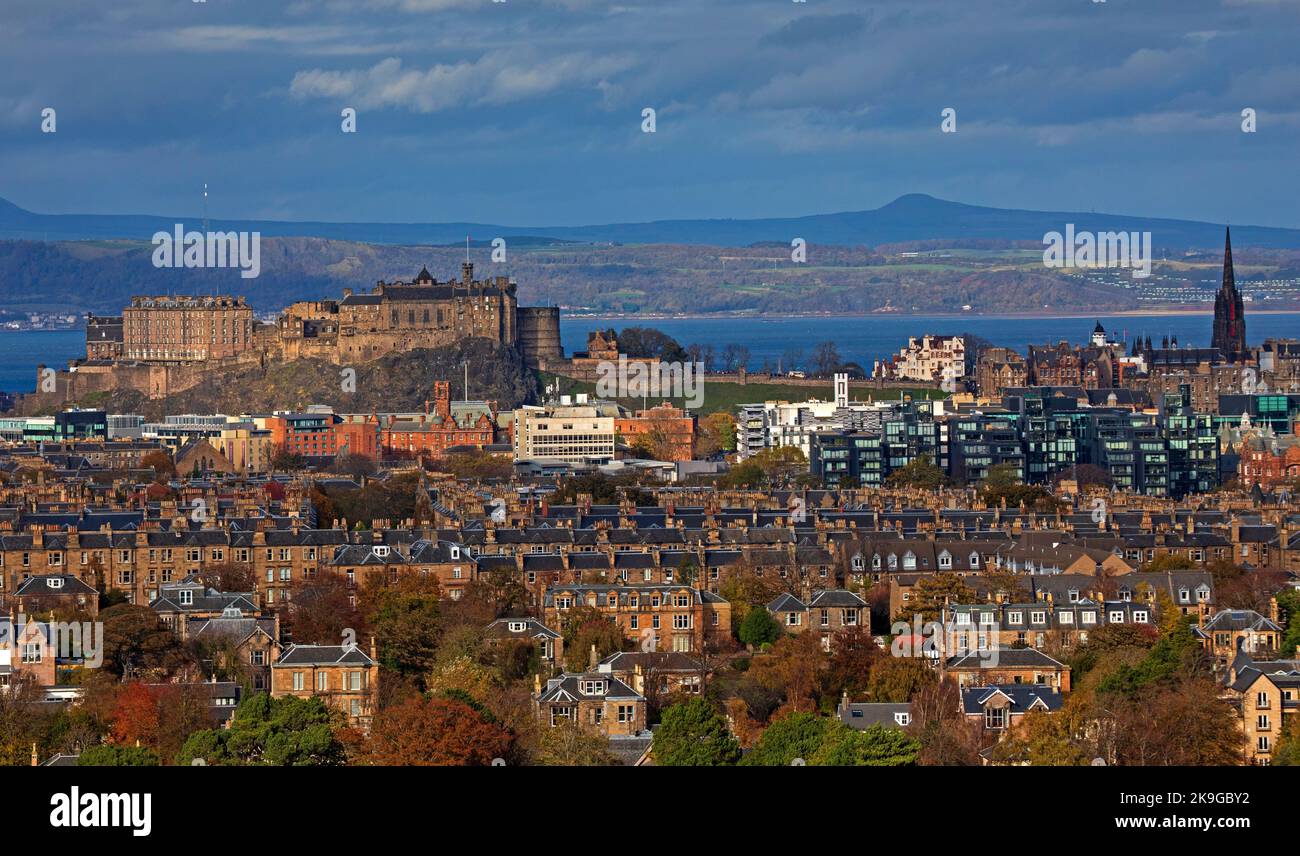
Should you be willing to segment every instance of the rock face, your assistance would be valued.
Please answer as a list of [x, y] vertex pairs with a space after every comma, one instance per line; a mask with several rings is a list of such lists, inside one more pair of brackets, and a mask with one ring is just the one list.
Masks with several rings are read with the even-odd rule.
[[450, 381], [453, 400], [466, 399], [465, 384], [468, 365], [468, 399], [496, 401], [502, 411], [537, 399], [537, 383], [517, 348], [502, 346], [485, 339], [470, 338], [442, 348], [417, 349], [389, 355], [354, 366], [342, 366], [322, 359], [252, 362], [219, 366], [206, 372], [192, 365], [185, 389], [154, 397], [138, 389], [108, 386], [91, 391], [68, 390], [61, 379], [56, 392], [24, 396], [18, 408], [24, 414], [51, 412], [72, 404], [105, 409], [114, 413], [138, 413], [151, 420], [178, 413], [228, 413], [268, 412], [325, 403], [340, 412], [417, 411], [434, 398], [434, 384], [438, 381]]

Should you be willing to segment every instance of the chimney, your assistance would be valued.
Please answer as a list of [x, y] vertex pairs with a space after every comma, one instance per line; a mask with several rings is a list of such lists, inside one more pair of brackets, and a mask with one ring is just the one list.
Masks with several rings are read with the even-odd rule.
[[589, 660], [589, 667], [592, 671], [596, 670], [599, 660], [596, 645], [592, 644], [590, 649]]

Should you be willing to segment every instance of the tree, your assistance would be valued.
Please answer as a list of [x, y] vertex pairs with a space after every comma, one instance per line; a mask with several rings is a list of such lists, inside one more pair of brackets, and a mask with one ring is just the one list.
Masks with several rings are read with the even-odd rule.
[[829, 692], [833, 695], [848, 693], [851, 697], [866, 692], [870, 685], [870, 675], [874, 664], [885, 655], [867, 629], [860, 626], [841, 627], [832, 637], [827, 683]]
[[256, 590], [256, 580], [253, 568], [250, 563], [238, 563], [231, 561], [203, 567], [203, 578], [208, 585], [222, 592], [252, 592]]
[[497, 758], [504, 758], [510, 753], [513, 741], [510, 733], [492, 718], [459, 698], [431, 698], [413, 697], [397, 705], [382, 709], [376, 715], [360, 757], [361, 763], [388, 766], [488, 766]]
[[840, 365], [842, 360], [834, 341], [828, 340], [815, 345], [810, 363], [813, 374], [820, 376], [830, 376]]
[[301, 470], [305, 467], [305, 461], [302, 456], [283, 445], [278, 444], [273, 447], [269, 465], [272, 472], [293, 472]]
[[740, 624], [738, 636], [742, 644], [749, 646], [758, 647], [774, 642], [783, 635], [782, 627], [770, 614], [766, 608], [756, 607], [748, 610]]
[[98, 767], [115, 766], [159, 766], [159, 755], [152, 748], [130, 746], [98, 745], [86, 748], [77, 758], [77, 766], [94, 766]]
[[99, 613], [103, 625], [104, 668], [119, 676], [137, 677], [147, 674], [163, 676], [178, 668], [186, 659], [186, 653], [175, 636], [150, 607], [124, 603], [109, 608]]
[[141, 468], [153, 469], [157, 480], [176, 476], [176, 468], [171, 458], [166, 452], [159, 450], [148, 453], [141, 458]]
[[960, 689], [956, 681], [950, 675], [921, 688], [911, 699], [911, 723], [908, 728], [909, 733], [920, 741], [918, 763], [924, 766], [975, 766], [980, 764], [981, 739], [978, 727], [967, 718], [962, 709]]
[[187, 766], [195, 758], [204, 758], [208, 764], [225, 765], [298, 766], [335, 766], [344, 763], [344, 749], [336, 734], [336, 722], [340, 715], [330, 711], [321, 699], [286, 696], [273, 699], [264, 692], [244, 699], [236, 710], [229, 728], [199, 730], [187, 738], [176, 762]]
[[586, 605], [569, 610], [565, 615], [561, 630], [564, 641], [564, 655], [566, 668], [572, 672], [583, 672], [590, 666], [590, 651], [595, 647], [597, 660], [624, 649], [625, 641], [622, 631], [597, 609]]
[[709, 702], [699, 697], [693, 697], [685, 701], [671, 705], [663, 711], [660, 724], [654, 735], [652, 753], [656, 764], [662, 766], [723, 766], [735, 764], [740, 756], [740, 746], [728, 729], [724, 718], [720, 716]]
[[376, 471], [376, 465], [374, 459], [366, 455], [354, 453], [348, 453], [336, 457], [332, 465], [331, 469], [339, 473], [355, 477], [373, 476]]
[[736, 445], [736, 419], [729, 413], [720, 411], [705, 416], [699, 423], [699, 431], [696, 441], [696, 454], [702, 458], [708, 458], [719, 453], [735, 451]]
[[771, 689], [785, 692], [785, 707], [791, 710], [816, 710], [822, 693], [829, 659], [816, 633], [808, 632], [781, 638], [773, 646], [770, 654], [755, 658], [751, 669], [756, 679]]
[[1280, 618], [1285, 628], [1285, 632], [1281, 639], [1279, 646], [1282, 656], [1289, 657], [1296, 656], [1295, 652], [1300, 651], [1300, 591], [1293, 588], [1287, 588], [1277, 593], [1276, 597]]
[[151, 689], [140, 682], [132, 682], [125, 685], [117, 695], [117, 702], [114, 708], [111, 738], [114, 743], [125, 745], [143, 745], [149, 747], [156, 747], [159, 728], [159, 717], [157, 701]]
[[432, 667], [442, 632], [441, 591], [437, 578], [405, 570], [393, 581], [384, 573], [371, 574], [363, 582], [359, 599], [361, 610], [376, 639], [380, 662], [383, 667], [405, 675], [423, 675]]
[[540, 766], [575, 767], [600, 766], [618, 766], [622, 761], [610, 751], [610, 741], [597, 730], [575, 721], [564, 721], [555, 727], [544, 730], [533, 762]]
[[619, 352], [631, 357], [654, 358], [669, 362], [685, 362], [689, 353], [674, 339], [661, 331], [654, 328], [632, 326], [624, 328], [616, 334], [614, 330], [607, 331], [607, 336], [611, 338], [617, 337]]
[[1084, 766], [1089, 764], [1095, 755], [1087, 751], [1069, 730], [1070, 718], [1061, 712], [1051, 714], [1041, 711], [1031, 711], [1026, 716], [1021, 726], [1007, 735], [1006, 739], [997, 745], [994, 751], [994, 759], [1005, 762], [1026, 762], [1032, 766]]
[[350, 629], [359, 636], [364, 628], [363, 616], [353, 601], [353, 593], [342, 575], [326, 574], [314, 579], [299, 581], [294, 584], [293, 595], [287, 611], [288, 627], [294, 644], [317, 644], [334, 645], [341, 644], [345, 630]]
[[922, 576], [911, 589], [910, 597], [900, 608], [896, 617], [896, 623], [901, 622], [911, 624], [918, 615], [923, 622], [940, 620], [943, 607], [948, 604], [968, 604], [974, 602], [975, 596], [973, 592], [959, 575], [949, 572]]
[[874, 724], [863, 730], [855, 730], [837, 720], [830, 720], [820, 745], [808, 760], [809, 764], [815, 766], [914, 766], [917, 762], [921, 744], [918, 740], [904, 733], [901, 729]]
[[830, 720], [809, 712], [792, 712], [774, 721], [763, 733], [753, 748], [741, 761], [741, 766], [791, 766], [797, 759], [807, 762], [819, 749], [830, 725]]
[[867, 686], [867, 694], [873, 702], [905, 703], [911, 700], [917, 693], [937, 680], [935, 673], [923, 659], [914, 657], [880, 657], [872, 667]]
[[886, 484], [892, 487], [904, 487], [928, 490], [937, 490], [949, 483], [946, 474], [934, 464], [929, 454], [922, 454], [890, 473], [886, 480]]
[[0, 766], [22, 766], [30, 763], [32, 743], [41, 742], [44, 722], [43, 705], [44, 693], [37, 680], [30, 674], [19, 672], [14, 675], [9, 687], [0, 692]]

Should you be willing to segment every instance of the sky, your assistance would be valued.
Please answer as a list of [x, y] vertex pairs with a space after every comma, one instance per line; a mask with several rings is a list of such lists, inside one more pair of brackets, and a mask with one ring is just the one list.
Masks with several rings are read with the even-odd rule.
[[[907, 192], [996, 207], [1109, 212], [1300, 228], [1300, 0], [620, 0], [0, 0], [0, 197], [41, 213], [199, 214], [204, 182], [211, 217], [406, 222], [474, 221], [523, 225], [574, 225], [659, 219], [792, 216], [876, 208]], [[341, 110], [356, 110], [356, 133], [343, 133]], [[55, 109], [56, 131], [41, 133], [44, 108]], [[1256, 133], [1241, 131], [1245, 108], [1256, 110]], [[956, 132], [940, 128], [945, 108], [956, 111]], [[655, 110], [655, 133], [642, 131], [646, 107]]]

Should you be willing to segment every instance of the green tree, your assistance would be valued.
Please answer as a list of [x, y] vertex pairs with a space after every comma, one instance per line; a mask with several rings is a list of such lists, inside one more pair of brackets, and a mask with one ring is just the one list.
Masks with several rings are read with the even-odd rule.
[[735, 764], [740, 756], [739, 744], [729, 731], [726, 722], [704, 698], [696, 697], [670, 706], [663, 711], [659, 728], [655, 731], [652, 750], [655, 763], [662, 766], [723, 766]]
[[195, 758], [203, 758], [211, 765], [322, 766], [341, 765], [344, 761], [344, 750], [335, 733], [336, 717], [319, 698], [303, 698], [288, 696], [273, 699], [264, 692], [244, 699], [237, 709], [228, 729], [206, 729], [192, 734], [186, 741], [177, 759], [178, 764], [187, 765]]
[[758, 647], [775, 642], [783, 633], [781, 626], [770, 614], [766, 608], [756, 607], [748, 610], [740, 624], [738, 635], [742, 644]]
[[741, 762], [741, 766], [788, 766], [800, 758], [806, 763], [820, 748], [831, 721], [811, 712], [795, 712], [774, 721], [763, 733], [754, 747]]
[[860, 731], [850, 728], [837, 720], [830, 720], [820, 745], [808, 761], [812, 766], [911, 766], [916, 765], [921, 746], [920, 741], [908, 735], [899, 729], [876, 724]]
[[81, 753], [77, 760], [77, 766], [159, 766], [160, 762], [157, 754], [154, 750], [145, 747], [121, 746], [104, 744], [90, 747]]
[[948, 480], [944, 472], [934, 464], [931, 457], [927, 454], [922, 454], [905, 465], [891, 472], [885, 481], [889, 486], [918, 488], [930, 490], [935, 490], [947, 484]]
[[921, 577], [912, 588], [909, 599], [900, 608], [896, 617], [896, 622], [905, 622], [910, 624], [915, 616], [919, 615], [923, 621], [939, 621], [942, 609], [947, 604], [969, 604], [974, 602], [976, 596], [959, 575], [951, 573], [937, 573]]

